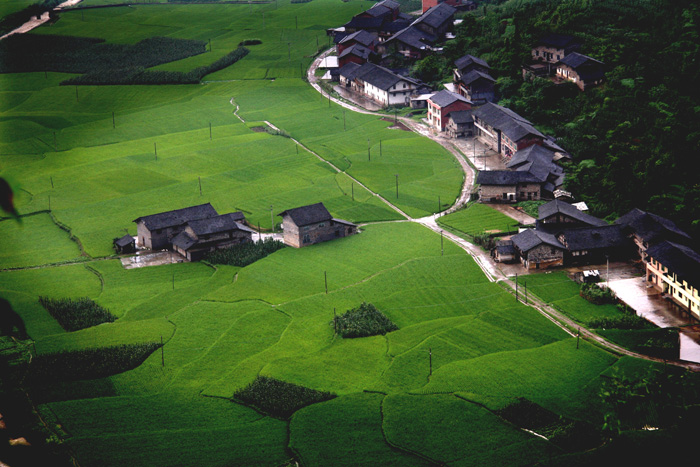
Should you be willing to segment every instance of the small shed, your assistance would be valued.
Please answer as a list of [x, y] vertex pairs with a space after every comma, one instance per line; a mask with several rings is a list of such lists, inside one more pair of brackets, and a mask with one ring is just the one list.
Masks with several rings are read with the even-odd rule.
[[135, 238], [127, 234], [120, 238], [114, 238], [113, 244], [115, 251], [119, 254], [123, 254], [132, 253], [136, 251]]

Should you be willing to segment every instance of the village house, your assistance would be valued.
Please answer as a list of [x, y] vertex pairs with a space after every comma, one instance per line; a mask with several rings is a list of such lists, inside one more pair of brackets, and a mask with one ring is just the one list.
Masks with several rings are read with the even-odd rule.
[[385, 0], [377, 3], [369, 9], [353, 17], [349, 22], [344, 25], [344, 33], [349, 34], [362, 30], [378, 33], [384, 25], [388, 24], [398, 19], [400, 15], [399, 9], [401, 5], [392, 0]]
[[284, 234], [284, 243], [295, 248], [299, 248], [310, 245], [352, 235], [357, 233], [357, 226], [350, 222], [340, 219], [333, 218], [322, 203], [315, 204], [286, 210], [279, 214], [283, 219], [282, 227]]
[[628, 258], [631, 250], [629, 240], [624, 234], [620, 226], [613, 224], [600, 226], [565, 229], [556, 235], [557, 239], [565, 248], [564, 264], [600, 264], [608, 260]]
[[411, 25], [403, 29], [392, 36], [383, 43], [378, 46], [378, 51], [383, 55], [389, 55], [393, 53], [398, 53], [409, 59], [417, 60], [422, 59], [429, 55], [433, 52], [433, 46], [437, 41], [437, 37], [419, 29]]
[[516, 202], [526, 200], [539, 200], [541, 197], [541, 192], [542, 180], [531, 173], [524, 171], [496, 170], [494, 171], [479, 171], [476, 182], [479, 186], [479, 200], [482, 202], [492, 202], [496, 203], [503, 202]]
[[136, 251], [136, 243], [135, 238], [127, 234], [122, 237], [114, 239], [113, 243], [115, 251], [119, 254], [125, 254], [132, 253]]
[[553, 161], [556, 159], [561, 160], [563, 156], [552, 150], [543, 146], [533, 145], [516, 152], [512, 159], [505, 165], [508, 169], [512, 170], [529, 172], [542, 181], [541, 192], [541, 197], [547, 199], [553, 199], [555, 191], [563, 186], [565, 181], [565, 174], [563, 168]]
[[680, 308], [697, 320], [700, 320], [700, 254], [687, 246], [668, 241], [663, 241], [647, 249], [648, 260], [646, 264], [646, 279], [649, 284], [673, 300]]
[[171, 248], [172, 243], [172, 239], [185, 229], [186, 224], [190, 221], [204, 219], [218, 216], [216, 210], [208, 203], [200, 205], [141, 217], [134, 220], [133, 222], [137, 223], [137, 244], [142, 247], [154, 250]]
[[512, 262], [517, 261], [517, 255], [515, 247], [512, 240], [498, 240], [495, 247], [491, 251], [491, 255], [495, 262], [509, 263]]
[[605, 221], [585, 213], [568, 203], [558, 200], [554, 200], [542, 205], [538, 207], [538, 218], [536, 224], [537, 230], [546, 230], [554, 233], [561, 230], [579, 227], [597, 227], [609, 225]]
[[347, 48], [341, 53], [338, 56], [338, 64], [341, 68], [349, 63], [362, 64], [374, 59], [376, 56], [375, 52], [371, 49], [359, 44], [353, 44]]
[[545, 136], [534, 127], [531, 122], [511, 110], [493, 103], [489, 102], [474, 111], [474, 124], [476, 134], [484, 144], [505, 157], [510, 158], [518, 151], [535, 144], [540, 145], [544, 144]]
[[487, 102], [493, 102], [495, 99], [495, 80], [490, 74], [490, 67], [487, 62], [471, 55], [465, 55], [454, 62], [456, 67], [453, 72], [453, 80], [456, 92], [470, 100], [476, 105], [481, 105]]
[[557, 239], [554, 235], [546, 232], [532, 229], [528, 229], [511, 237], [511, 239], [517, 255], [525, 269], [545, 269], [563, 265], [565, 248]]
[[241, 223], [243, 219], [242, 213], [236, 212], [199, 220], [188, 221], [183, 231], [172, 239], [173, 250], [185, 257], [190, 261], [200, 261], [208, 252], [244, 243], [251, 242], [254, 231]]
[[530, 76], [547, 77], [553, 74], [556, 68], [555, 64], [568, 55], [578, 50], [581, 44], [577, 39], [570, 35], [562, 34], [550, 33], [541, 38], [531, 50], [530, 62], [523, 65], [522, 70], [523, 78], [526, 79]]
[[625, 233], [632, 238], [637, 248], [639, 256], [643, 261], [647, 262], [647, 249], [651, 246], [666, 240], [680, 244], [690, 244], [692, 239], [673, 222], [660, 216], [635, 208], [614, 221], [615, 223], [622, 226]]
[[438, 41], [444, 41], [448, 32], [453, 30], [454, 16], [457, 10], [446, 3], [441, 3], [430, 8], [426, 11], [417, 19], [411, 25], [422, 31], [436, 37]]
[[604, 64], [601, 62], [585, 55], [574, 52], [561, 59], [556, 65], [556, 76], [562, 79], [570, 81], [574, 83], [583, 91], [591, 87], [601, 84], [604, 79]]
[[445, 130], [450, 137], [454, 138], [472, 136], [474, 127], [472, 113], [470, 110], [465, 110], [461, 111], [453, 111], [448, 114], [448, 121], [446, 125]]
[[442, 90], [431, 96], [428, 100], [428, 110], [427, 117], [429, 126], [438, 131], [443, 131], [448, 123], [450, 113], [458, 111], [466, 111], [471, 109], [472, 103], [464, 97], [451, 91]]
[[338, 55], [342, 54], [347, 49], [352, 46], [357, 44], [370, 50], [373, 52], [378, 41], [377, 34], [368, 32], [364, 30], [360, 30], [346, 36], [336, 44], [336, 48]]
[[394, 73], [386, 68], [371, 63], [367, 63], [360, 66], [352, 63], [342, 67], [339, 73], [340, 84], [364, 95], [383, 106], [395, 105], [406, 106], [410, 105], [410, 96], [423, 86], [418, 81]]

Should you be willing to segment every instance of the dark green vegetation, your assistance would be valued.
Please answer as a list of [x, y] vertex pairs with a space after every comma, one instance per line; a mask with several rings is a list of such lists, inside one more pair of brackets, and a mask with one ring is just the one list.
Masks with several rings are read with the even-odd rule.
[[334, 331], [344, 338], [350, 338], [367, 337], [377, 335], [384, 335], [388, 332], [396, 331], [398, 328], [395, 324], [372, 304], [364, 302], [359, 306], [349, 310], [333, 319]]
[[[503, 104], [534, 122], [539, 128], [560, 138], [558, 142], [574, 156], [574, 163], [567, 170], [567, 188], [591, 208], [592, 214], [613, 219], [635, 207], [666, 215], [697, 238], [700, 233], [700, 190], [694, 170], [694, 155], [700, 151], [699, 114], [700, 99], [694, 84], [700, 76], [700, 8], [693, 0], [612, 0], [590, 1], [550, 0], [510, 0], [495, 2], [468, 15], [457, 28], [457, 39], [446, 44], [444, 55], [425, 59], [417, 67], [424, 75], [449, 77], [454, 60], [467, 52], [486, 59], [494, 71]], [[572, 84], [557, 86], [546, 80], [523, 82], [520, 66], [530, 57], [530, 49], [540, 37], [551, 32], [571, 34], [583, 41], [581, 52], [605, 63], [607, 84], [582, 93]]]
[[216, 250], [207, 254], [205, 260], [214, 264], [225, 264], [233, 266], [244, 267], [277, 251], [285, 247], [284, 243], [269, 237], [262, 241], [246, 243], [223, 249]]
[[268, 377], [258, 376], [252, 383], [234, 393], [234, 400], [238, 400], [276, 418], [287, 419], [296, 411], [309, 405], [333, 399], [335, 395], [329, 392], [316, 390]]
[[608, 303], [609, 304], [616, 303], [617, 299], [613, 291], [607, 287], [601, 287], [594, 283], [585, 283], [581, 285], [580, 292], [580, 296], [592, 303], [599, 305]]
[[0, 36], [1, 36], [17, 28], [36, 16], [41, 16], [45, 11], [50, 11], [56, 6], [66, 0], [7, 0], [0, 8]]
[[85, 297], [76, 299], [66, 298], [53, 299], [48, 297], [40, 296], [38, 301], [67, 332], [75, 331], [104, 323], [114, 322], [116, 317], [107, 310], [89, 298]]

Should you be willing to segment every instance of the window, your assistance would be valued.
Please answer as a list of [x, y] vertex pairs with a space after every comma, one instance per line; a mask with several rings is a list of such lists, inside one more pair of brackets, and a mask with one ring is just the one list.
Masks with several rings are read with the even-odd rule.
[[325, 223], [319, 223], [318, 226], [320, 228], [325, 227]]
[[309, 234], [305, 234], [303, 237], [303, 243], [310, 243], [310, 238]]

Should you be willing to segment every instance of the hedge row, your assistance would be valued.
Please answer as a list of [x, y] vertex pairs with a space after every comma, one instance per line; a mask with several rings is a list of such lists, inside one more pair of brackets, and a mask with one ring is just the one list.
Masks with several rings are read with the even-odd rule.
[[613, 291], [606, 287], [601, 287], [594, 283], [585, 283], [581, 285], [580, 296], [590, 302], [597, 304], [616, 303], [617, 298]]
[[35, 356], [30, 366], [26, 381], [30, 384], [49, 382], [74, 381], [88, 379], [96, 379], [116, 374], [136, 368], [155, 350], [160, 347], [160, 343], [150, 342], [139, 344], [127, 344], [111, 347], [87, 349], [77, 351], [40, 354]]
[[113, 69], [112, 70], [91, 72], [63, 81], [61, 85], [150, 85], [173, 84], [198, 84], [204, 76], [230, 66], [247, 55], [250, 51], [243, 47], [239, 47], [223, 57], [209, 65], [196, 68], [188, 72], [167, 71], [155, 70], [157, 71], [145, 70], [141, 67]]
[[109, 322], [113, 322], [117, 319], [109, 311], [90, 299], [86, 297], [76, 299], [66, 298], [55, 299], [39, 296], [39, 303], [52, 315], [65, 330], [71, 332]]
[[378, 310], [370, 303], [363, 302], [359, 307], [349, 310], [341, 316], [334, 317], [333, 324], [336, 331], [341, 337], [346, 338], [366, 337], [376, 335], [382, 335], [392, 331], [398, 330], [398, 327], [387, 317]]
[[223, 264], [241, 267], [246, 266], [275, 252], [276, 251], [285, 247], [284, 243], [269, 237], [262, 241], [245, 243], [222, 249], [216, 250], [207, 254], [205, 260], [213, 264]]
[[178, 39], [164, 37], [154, 37], [143, 40], [135, 44], [107, 44], [103, 39], [66, 36], [52, 36], [32, 34], [12, 35], [0, 43], [0, 72], [27, 72], [46, 71], [75, 73], [109, 74], [115, 70], [148, 68], [206, 52], [205, 41]]
[[267, 414], [277, 418], [287, 419], [296, 411], [306, 406], [336, 398], [333, 393], [316, 390], [264, 376], [258, 376], [251, 384], [235, 393], [233, 398], [246, 404], [250, 405]]

